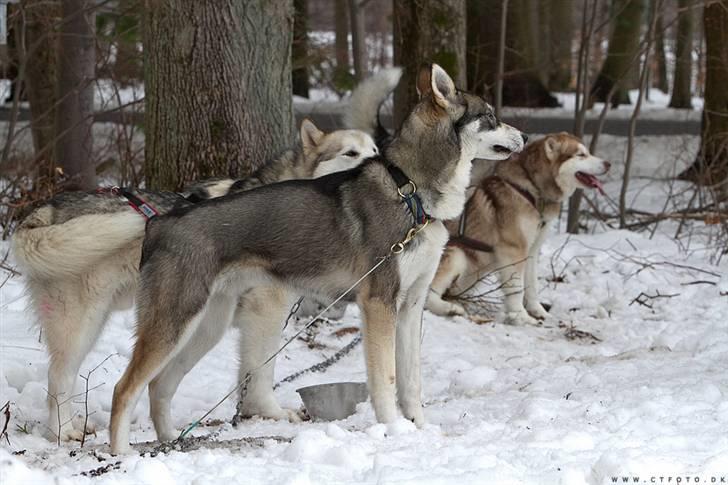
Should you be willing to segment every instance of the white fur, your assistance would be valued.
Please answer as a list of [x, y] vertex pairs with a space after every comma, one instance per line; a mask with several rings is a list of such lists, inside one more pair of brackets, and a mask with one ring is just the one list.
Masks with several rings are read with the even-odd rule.
[[502, 122], [495, 130], [480, 131], [480, 121], [476, 121], [467, 125], [460, 130], [461, 152], [453, 177], [440, 189], [441, 195], [436, 206], [426, 208], [433, 217], [443, 220], [448, 220], [460, 216], [466, 200], [466, 190], [470, 183], [470, 177], [472, 166], [472, 161], [476, 158], [499, 160], [507, 158], [510, 154], [495, 151], [494, 147], [499, 144], [513, 152], [520, 152], [524, 146], [522, 135], [520, 131]]
[[346, 112], [344, 119], [345, 126], [363, 131], [371, 135], [375, 131], [377, 124], [377, 115], [380, 105], [395, 88], [399, 82], [402, 74], [402, 68], [394, 67], [381, 70], [369, 78], [361, 82], [352, 93], [349, 108]]
[[[340, 130], [334, 133], [342, 147], [336, 157], [332, 159], [319, 162], [312, 177], [316, 178], [333, 173], [352, 169], [356, 167], [366, 159], [374, 156], [378, 154], [378, 149], [373, 139], [367, 134], [359, 130], [351, 129], [353, 130]], [[357, 152], [358, 156], [353, 157], [345, 154], [352, 151]]]
[[224, 179], [213, 183], [215, 184], [207, 186], [208, 193], [210, 198], [216, 198], [221, 197], [228, 194], [230, 188], [236, 181], [232, 179]]
[[[396, 388], [400, 408], [405, 418], [411, 420], [420, 428], [424, 423], [424, 416], [421, 403], [421, 359], [420, 355], [421, 337], [421, 318], [429, 287], [435, 274], [439, 260], [448, 237], [447, 231], [440, 221], [431, 223], [417, 235], [416, 245], [398, 256], [398, 266], [401, 289], [398, 303], [395, 358], [396, 362]], [[386, 422], [391, 422], [395, 417], [396, 412], [392, 407], [392, 402], [387, 400], [387, 389], [372, 389], [372, 402], [382, 402], [389, 407], [383, 410]]]
[[569, 197], [578, 188], [591, 188], [583, 185], [574, 175], [578, 172], [582, 172], [593, 175], [603, 175], [608, 171], [608, 167], [603, 159], [590, 154], [583, 144], [579, 144], [579, 149], [576, 155], [563, 163], [560, 168], [556, 181], [558, 185], [565, 194], [565, 197]]
[[511, 126], [501, 122], [495, 130], [476, 131], [476, 141], [474, 142], [475, 148], [475, 158], [479, 158], [489, 160], [503, 160], [509, 157], [511, 153], [495, 151], [494, 147], [498, 145], [507, 148], [510, 152], [517, 153], [523, 150], [524, 143], [521, 131]]
[[[12, 245], [13, 252], [22, 270], [35, 276], [45, 278], [66, 277], [91, 268], [101, 259], [108, 256], [109, 252], [118, 250], [144, 236], [145, 219], [131, 209], [122, 213], [85, 215], [74, 218], [62, 224], [42, 225], [38, 227], [20, 227], [13, 236]], [[31, 217], [39, 217], [47, 209], [52, 210], [49, 206], [34, 213]]]

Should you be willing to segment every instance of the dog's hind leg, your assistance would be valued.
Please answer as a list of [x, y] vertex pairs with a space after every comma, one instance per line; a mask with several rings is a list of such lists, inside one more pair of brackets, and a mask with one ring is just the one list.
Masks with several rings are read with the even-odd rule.
[[159, 441], [169, 441], [177, 437], [171, 418], [171, 401], [182, 379], [220, 340], [229, 326], [235, 306], [235, 299], [227, 295], [217, 294], [211, 297], [207, 305], [207, 310], [205, 314], [193, 335], [180, 351], [166, 365], [162, 370], [149, 384], [150, 412]]
[[90, 298], [84, 298], [83, 280], [57, 282], [53, 287], [41, 286], [38, 282], [30, 283], [31, 292], [50, 357], [48, 372], [48, 400], [49, 415], [46, 434], [51, 440], [81, 440], [85, 431], [74, 429], [72, 422], [72, 398], [74, 386], [81, 364], [97, 340], [107, 318], [112, 297], [101, 292]]
[[440, 316], [467, 315], [465, 309], [458, 303], [446, 301], [442, 297], [451, 287], [455, 282], [468, 268], [467, 259], [463, 251], [458, 248], [448, 248], [443, 255], [438, 268], [427, 295], [426, 309]]
[[161, 308], [158, 295], [146, 294], [143, 287], [140, 292], [145, 298], [139, 303], [137, 339], [130, 363], [114, 389], [113, 395], [110, 428], [111, 451], [115, 454], [130, 452], [129, 437], [132, 412], [143, 390], [149, 383], [184, 346], [197, 329], [209, 307], [203, 306], [196, 312], [179, 299]]
[[505, 324], [519, 325], [536, 324], [537, 320], [528, 314], [524, 306], [524, 274], [527, 262], [527, 255], [524, 251], [508, 248], [506, 249], [499, 249], [496, 253], [496, 260], [499, 267], [499, 276], [502, 289], [504, 294], [505, 310]]
[[[239, 382], [243, 381], [248, 373], [260, 366], [263, 362], [276, 352], [279, 347], [282, 327], [296, 296], [284, 289], [273, 287], [259, 287], [251, 290], [241, 298], [234, 319], [235, 323], [240, 329], [240, 340], [239, 355], [240, 359]], [[254, 372], [247, 387], [240, 411], [243, 417], [258, 416], [273, 419], [287, 419], [291, 421], [299, 421], [300, 419], [295, 411], [281, 408], [274, 395], [273, 388], [275, 358], [270, 363]]]
[[364, 319], [364, 345], [369, 391], [377, 419], [381, 423], [388, 423], [394, 421], [397, 417], [397, 409], [395, 397], [395, 342], [396, 308], [394, 302], [389, 303], [380, 298], [372, 297], [366, 294], [361, 294], [358, 300]]

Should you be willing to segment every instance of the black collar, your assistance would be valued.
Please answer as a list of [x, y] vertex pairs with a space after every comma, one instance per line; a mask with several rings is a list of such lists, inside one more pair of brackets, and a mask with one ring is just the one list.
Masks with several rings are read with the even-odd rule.
[[384, 164], [390, 175], [395, 182], [399, 196], [401, 197], [406, 204], [413, 218], [415, 227], [424, 224], [434, 219], [424, 209], [421, 199], [417, 193], [417, 188], [414, 182], [398, 167], [385, 160]]

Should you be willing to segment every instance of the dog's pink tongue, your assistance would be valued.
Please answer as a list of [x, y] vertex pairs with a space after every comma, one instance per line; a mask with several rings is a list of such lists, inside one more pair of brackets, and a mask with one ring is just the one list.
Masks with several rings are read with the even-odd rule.
[[585, 185], [594, 188], [598, 189], [602, 195], [606, 195], [601, 182], [594, 176], [590, 174], [587, 174], [583, 172], [577, 172], [575, 175], [577, 179]]

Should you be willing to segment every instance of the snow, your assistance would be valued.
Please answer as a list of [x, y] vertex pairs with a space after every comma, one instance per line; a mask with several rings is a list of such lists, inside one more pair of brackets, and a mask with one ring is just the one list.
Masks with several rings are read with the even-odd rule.
[[[478, 325], [464, 318], [441, 318], [425, 312], [423, 346], [423, 396], [427, 424], [419, 430], [407, 420], [377, 425], [369, 402], [358, 405], [356, 414], [342, 421], [293, 423], [251, 419], [234, 428], [225, 422], [234, 414], [234, 401], [225, 401], [193, 435], [214, 435], [206, 445], [192, 451], [112, 457], [108, 453], [108, 427], [112, 388], [124, 369], [133, 345], [133, 312], [115, 313], [100, 340], [81, 367], [82, 375], [112, 355], [89, 379], [96, 388], [88, 395], [89, 420], [97, 429], [82, 450], [77, 442], [56, 445], [44, 439], [47, 358], [27, 306], [22, 277], [11, 278], [0, 290], [0, 405], [10, 401], [9, 443], [0, 443], [0, 484], [37, 483], [80, 484], [327, 483], [454, 483], [555, 484], [612, 483], [612, 477], [638, 477], [641, 482], [667, 483], [698, 476], [702, 484], [728, 477], [728, 261], [713, 264], [717, 250], [708, 225], [697, 224], [691, 237], [674, 239], [676, 225], [666, 220], [654, 233], [610, 229], [602, 223], [590, 222], [588, 234], [563, 235], [563, 220], [546, 242], [540, 262], [540, 299], [551, 304], [552, 319], [539, 326], [505, 326], [497, 314], [494, 323]], [[660, 212], [668, 194], [677, 194], [689, 186], [667, 180], [691, 160], [698, 146], [696, 137], [638, 137], [633, 181], [627, 198], [635, 209]], [[209, 409], [235, 385], [237, 334], [232, 330], [183, 381], [172, 405], [174, 424], [180, 430]], [[361, 326], [358, 310], [351, 305], [342, 319], [318, 327], [312, 346], [298, 339], [278, 358], [277, 380], [322, 360], [349, 342], [354, 334], [335, 335], [336, 329]], [[283, 406], [298, 408], [301, 404], [295, 389], [316, 383], [366, 380], [361, 345], [323, 374], [307, 374], [275, 391]], [[615, 164], [605, 184], [610, 199], [617, 200], [626, 139], [604, 135], [597, 151]], [[139, 443], [155, 440], [145, 394], [135, 409], [131, 440]], [[588, 195], [605, 210], [613, 210], [604, 197]], [[239, 440], [249, 437], [265, 437], [252, 443]], [[299, 327], [292, 325], [284, 332], [290, 336]], [[636, 300], [641, 294], [658, 297]]]

